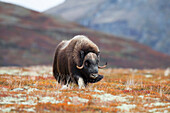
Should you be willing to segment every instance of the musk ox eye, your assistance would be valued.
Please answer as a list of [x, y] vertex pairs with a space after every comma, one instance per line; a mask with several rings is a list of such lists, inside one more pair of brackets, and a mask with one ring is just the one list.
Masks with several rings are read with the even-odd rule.
[[88, 60], [85, 62], [85, 66], [88, 67], [90, 66], [90, 62]]

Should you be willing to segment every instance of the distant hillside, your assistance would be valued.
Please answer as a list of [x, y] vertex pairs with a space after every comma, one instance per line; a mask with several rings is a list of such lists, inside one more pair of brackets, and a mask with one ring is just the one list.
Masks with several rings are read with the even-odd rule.
[[151, 49], [141, 44], [128, 40], [105, 34], [88, 29], [74, 23], [64, 21], [63, 19], [59, 18], [57, 20], [44, 14], [33, 11], [17, 6], [9, 4], [4, 3], [0, 3], [0, 55], [0, 66], [7, 66], [11, 65], [22, 66], [35, 65], [48, 64], [52, 64], [53, 57], [56, 46], [61, 40], [65, 39], [69, 39], [78, 34], [88, 35], [87, 36], [98, 45], [101, 50], [101, 65], [108, 60], [108, 67], [121, 67], [144, 68], [164, 68], [170, 66], [170, 57], [162, 54]]
[[170, 48], [169, 50], [170, 42], [170, 0], [84, 0], [86, 1], [78, 0], [67, 0], [62, 4], [60, 5], [50, 9], [45, 12], [46, 13], [53, 15], [59, 15], [66, 19], [67, 20], [74, 21], [79, 23], [90, 28], [109, 33], [118, 36], [134, 40], [143, 44], [145, 44], [153, 48], [153, 49], [170, 55]]

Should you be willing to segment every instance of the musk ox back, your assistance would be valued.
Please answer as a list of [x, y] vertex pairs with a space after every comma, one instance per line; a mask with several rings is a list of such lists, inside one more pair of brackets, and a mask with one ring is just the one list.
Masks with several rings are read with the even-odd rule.
[[53, 74], [56, 80], [60, 83], [65, 85], [71, 83], [69, 82], [73, 82], [80, 86], [79, 87], [79, 88], [83, 88], [89, 83], [94, 83], [100, 81], [103, 77], [102, 75], [98, 75], [98, 68], [103, 68], [107, 66], [98, 66], [99, 60], [99, 53], [100, 53], [99, 49], [96, 44], [95, 44], [85, 36], [81, 35], [78, 35], [69, 40], [62, 41], [57, 47], [56, 50], [53, 65]]

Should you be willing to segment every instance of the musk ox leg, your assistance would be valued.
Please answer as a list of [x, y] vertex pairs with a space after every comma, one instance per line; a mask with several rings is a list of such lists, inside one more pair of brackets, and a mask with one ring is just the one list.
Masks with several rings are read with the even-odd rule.
[[71, 76], [74, 81], [79, 87], [79, 89], [84, 89], [86, 85], [86, 84], [83, 78], [78, 75], [80, 74], [74, 74]]
[[60, 82], [60, 76], [58, 75], [59, 76], [55, 76], [55, 77], [59, 84]]
[[61, 91], [62, 90], [64, 90], [70, 88], [66, 85], [62, 85]]
[[68, 86], [69, 85], [71, 81], [71, 78], [72, 77], [68, 76], [66, 85]]
[[85, 84], [83, 78], [79, 77], [78, 80], [79, 89], [85, 89]]

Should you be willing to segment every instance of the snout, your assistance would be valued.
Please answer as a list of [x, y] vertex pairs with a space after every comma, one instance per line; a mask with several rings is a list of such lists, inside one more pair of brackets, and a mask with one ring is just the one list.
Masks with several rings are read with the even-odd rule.
[[90, 75], [91, 79], [92, 77], [93, 79], [98, 77], [98, 68], [99, 67], [95, 66], [92, 71]]
[[98, 73], [98, 67], [96, 67], [98, 66], [94, 67], [93, 72], [94, 74]]
[[90, 74], [90, 77], [94, 79], [98, 77], [98, 74]]

